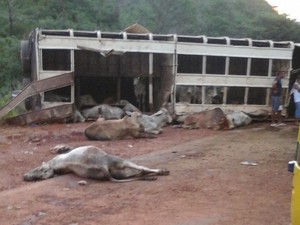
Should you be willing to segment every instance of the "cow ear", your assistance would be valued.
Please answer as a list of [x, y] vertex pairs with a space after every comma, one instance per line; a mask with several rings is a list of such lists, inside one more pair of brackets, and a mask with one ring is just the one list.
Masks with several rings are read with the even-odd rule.
[[133, 113], [129, 111], [125, 111], [125, 115], [130, 116], [133, 114]]
[[163, 114], [162, 110], [159, 111], [154, 114], [155, 116], [159, 116]]
[[167, 109], [163, 107], [162, 109], [161, 107], [161, 111], [166, 112], [164, 113], [168, 113], [168, 110]]

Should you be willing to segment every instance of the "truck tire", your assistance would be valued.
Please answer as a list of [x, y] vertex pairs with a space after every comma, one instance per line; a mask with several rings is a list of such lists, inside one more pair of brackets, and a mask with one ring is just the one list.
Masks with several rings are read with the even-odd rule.
[[31, 46], [28, 40], [22, 40], [21, 43], [20, 56], [22, 67], [22, 69], [23, 75], [27, 76], [31, 74]]

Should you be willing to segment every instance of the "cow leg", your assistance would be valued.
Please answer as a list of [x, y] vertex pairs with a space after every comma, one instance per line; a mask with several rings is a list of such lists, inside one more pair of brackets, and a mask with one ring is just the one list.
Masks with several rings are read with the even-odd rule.
[[139, 132], [137, 135], [137, 136], [134, 137], [139, 138], [149, 138], [150, 139], [157, 138], [156, 134], [143, 132]]
[[68, 145], [64, 145], [62, 144], [60, 145], [56, 145], [55, 147], [51, 148], [51, 152], [54, 154], [62, 154], [67, 153], [74, 149], [75, 148]]
[[124, 161], [124, 167], [127, 168], [135, 169], [136, 170], [141, 171], [142, 175], [169, 175], [170, 172], [168, 170], [158, 169], [153, 169], [146, 167], [138, 165], [129, 161]]
[[87, 169], [87, 177], [92, 179], [103, 180], [108, 180], [112, 182], [120, 183], [134, 181], [139, 180], [152, 181], [157, 179], [157, 177], [142, 177], [144, 176], [136, 177], [132, 177], [125, 179], [119, 179], [112, 177], [111, 173], [109, 172], [107, 168], [101, 167], [97, 167], [95, 168], [91, 167]]
[[157, 177], [149, 177], [143, 176], [141, 177], [135, 177], [128, 179], [116, 179], [112, 177], [111, 177], [108, 179], [112, 182], [121, 183], [134, 181], [138, 180], [151, 181], [157, 180]]
[[146, 131], [145, 129], [145, 132], [149, 134], [157, 135], [161, 132], [158, 130], [150, 129]]

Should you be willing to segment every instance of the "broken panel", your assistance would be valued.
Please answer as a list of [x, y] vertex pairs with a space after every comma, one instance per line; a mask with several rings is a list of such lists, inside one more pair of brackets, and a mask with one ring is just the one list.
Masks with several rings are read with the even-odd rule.
[[75, 61], [75, 68], [76, 76], [93, 76], [97, 77], [102, 76], [113, 76], [115, 77], [119, 75], [120, 63], [120, 56], [116, 55], [112, 55], [105, 57], [100, 54], [101, 53], [91, 51], [81, 50], [80, 51], [76, 50], [74, 55]]

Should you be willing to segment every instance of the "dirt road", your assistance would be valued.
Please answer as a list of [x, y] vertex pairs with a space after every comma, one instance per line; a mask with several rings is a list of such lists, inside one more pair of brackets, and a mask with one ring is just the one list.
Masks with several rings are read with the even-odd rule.
[[[97, 225], [101, 224], [124, 225], [258, 225], [290, 225], [290, 205], [292, 174], [287, 171], [287, 162], [293, 159], [296, 146], [297, 128], [290, 125], [280, 128], [271, 129], [267, 123], [252, 124], [248, 127], [229, 131], [189, 130], [167, 127], [157, 139], [132, 139], [102, 142], [98, 141], [88, 141], [83, 134], [84, 129], [89, 124], [59, 124], [22, 127], [0, 126], [0, 225], [32, 225], [36, 224], [49, 225]], [[155, 181], [138, 181], [127, 183], [115, 183], [86, 180], [88, 185], [82, 186], [77, 183], [82, 179], [73, 175], [66, 175], [39, 182], [29, 183], [22, 180], [23, 174], [53, 157], [50, 148], [58, 144], [66, 144], [77, 146], [92, 144], [102, 148], [106, 151], [149, 167], [165, 168], [171, 171], [171, 175], [160, 177]], [[241, 165], [243, 161], [256, 162], [257, 166]]]

